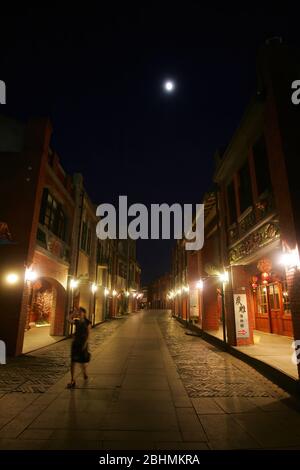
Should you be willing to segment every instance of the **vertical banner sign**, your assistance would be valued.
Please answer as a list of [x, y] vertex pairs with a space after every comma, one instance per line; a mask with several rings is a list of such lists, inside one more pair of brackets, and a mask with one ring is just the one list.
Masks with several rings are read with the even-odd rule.
[[190, 289], [189, 294], [190, 314], [190, 318], [195, 320], [196, 318], [198, 321], [199, 317], [199, 293], [198, 289]]
[[238, 338], [249, 338], [249, 325], [248, 320], [247, 301], [246, 294], [234, 294], [234, 304], [235, 314], [236, 336]]

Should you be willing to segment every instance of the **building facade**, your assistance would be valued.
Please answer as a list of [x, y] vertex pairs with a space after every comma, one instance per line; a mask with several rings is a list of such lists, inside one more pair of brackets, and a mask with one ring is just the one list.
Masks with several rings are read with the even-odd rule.
[[0, 206], [1, 221], [0, 292], [1, 305], [0, 322], [1, 339], [6, 342], [8, 355], [17, 355], [47, 344], [53, 338], [65, 336], [71, 333], [67, 318], [70, 311], [81, 306], [85, 307], [94, 326], [111, 317], [136, 310], [138, 306], [140, 268], [136, 260], [135, 242], [125, 240], [125, 247], [121, 246], [119, 240], [98, 240], [96, 234], [96, 207], [91, 201], [86, 191], [80, 174], [69, 175], [65, 173], [57, 154], [50, 146], [52, 130], [50, 122], [46, 119], [32, 120], [24, 124], [8, 118], [0, 118], [0, 155], [3, 171], [1, 175], [1, 188], [6, 197], [1, 199]]
[[280, 42], [270, 42], [260, 50], [257, 61], [258, 79], [258, 89], [248, 106], [241, 122], [225, 151], [216, 153], [216, 165], [213, 191], [205, 196], [205, 243], [200, 252], [185, 252], [184, 241], [178, 241], [173, 258], [173, 288], [171, 293], [174, 314], [186, 321], [192, 321], [203, 330], [232, 346], [242, 347], [254, 345], [257, 333], [271, 335], [268, 341], [272, 341], [272, 337], [300, 340], [300, 308], [299, 285], [300, 267], [298, 246], [300, 234], [299, 193], [297, 162], [300, 151], [300, 108], [293, 104], [291, 98], [291, 85], [297, 76], [299, 56]]

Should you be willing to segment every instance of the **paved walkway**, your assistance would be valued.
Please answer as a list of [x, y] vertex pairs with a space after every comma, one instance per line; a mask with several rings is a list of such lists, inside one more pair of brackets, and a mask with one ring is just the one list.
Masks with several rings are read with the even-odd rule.
[[34, 327], [25, 332], [24, 338], [23, 349], [23, 354], [48, 346], [62, 340], [62, 336], [50, 336], [50, 326], [41, 326], [39, 327]]
[[[9, 390], [0, 397], [0, 448], [5, 449], [178, 449], [183, 450], [259, 448], [300, 448], [300, 416], [297, 403], [286, 393], [244, 363], [217, 349], [197, 337], [185, 334], [184, 328], [165, 311], [143, 311], [126, 319], [99, 326], [92, 333], [102, 340], [93, 344], [93, 357], [89, 369], [89, 380], [86, 385], [78, 376], [78, 388], [71, 391], [65, 388], [69, 379], [68, 375], [64, 375], [41, 393], [25, 388], [25, 393]], [[53, 351], [70, 345], [67, 340], [49, 347], [46, 351]], [[100, 334], [106, 329], [107, 335]], [[60, 358], [56, 355], [57, 364]]]

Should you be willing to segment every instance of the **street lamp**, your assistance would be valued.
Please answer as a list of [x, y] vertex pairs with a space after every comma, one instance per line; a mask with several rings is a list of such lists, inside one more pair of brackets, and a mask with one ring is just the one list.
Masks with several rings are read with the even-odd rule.
[[94, 283], [93, 283], [91, 287], [91, 290], [94, 295], [98, 289], [97, 285]]
[[197, 280], [196, 287], [196, 288], [202, 290], [203, 288], [203, 281], [201, 278], [198, 282]]
[[228, 272], [224, 271], [224, 272], [219, 274], [219, 277], [222, 282], [223, 283], [227, 283], [229, 281], [229, 277]]
[[298, 251], [299, 250], [295, 249], [293, 251], [287, 252], [282, 253], [280, 257], [279, 262], [288, 269], [289, 268], [300, 267], [299, 256]]
[[19, 280], [19, 275], [15, 273], [8, 273], [5, 278], [7, 284], [12, 285], [16, 284]]
[[28, 281], [32, 282], [36, 281], [36, 280], [38, 276], [37, 272], [32, 270], [32, 268], [26, 268], [25, 275], [25, 280]]
[[75, 279], [71, 279], [70, 282], [70, 287], [72, 291], [77, 288], [79, 284], [79, 280]]

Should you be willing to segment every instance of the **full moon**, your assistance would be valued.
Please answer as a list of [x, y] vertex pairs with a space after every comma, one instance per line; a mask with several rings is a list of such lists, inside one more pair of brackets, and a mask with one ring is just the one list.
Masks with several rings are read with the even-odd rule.
[[164, 82], [164, 89], [168, 92], [172, 92], [174, 90], [175, 86], [174, 82], [170, 80], [168, 80]]

